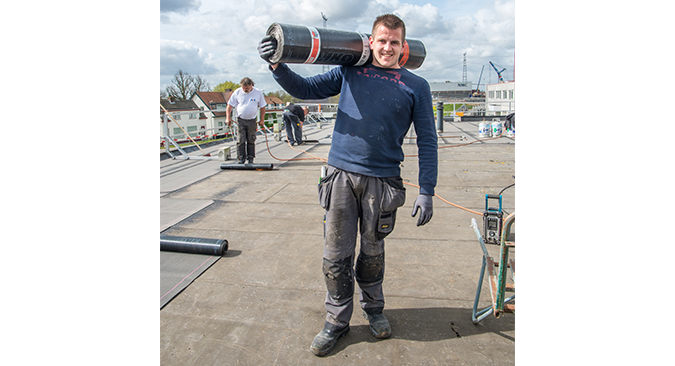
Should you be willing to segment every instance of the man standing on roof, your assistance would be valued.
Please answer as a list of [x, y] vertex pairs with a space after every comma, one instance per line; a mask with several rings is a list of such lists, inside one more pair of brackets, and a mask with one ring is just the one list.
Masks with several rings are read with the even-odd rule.
[[258, 108], [260, 108], [260, 126], [264, 128], [265, 111], [266, 101], [261, 91], [254, 87], [254, 83], [250, 78], [246, 77], [240, 81], [241, 87], [234, 91], [230, 97], [226, 111], [226, 122], [229, 127], [233, 121], [231, 117], [233, 108], [236, 108], [238, 129], [237, 155], [238, 163], [243, 164], [247, 158], [249, 164], [253, 163], [255, 158], [256, 122], [258, 115]]
[[[298, 99], [322, 99], [340, 94], [339, 104], [328, 161], [327, 175], [318, 186], [320, 204], [326, 209], [324, 233], [323, 270], [327, 291], [325, 302], [326, 316], [324, 328], [313, 340], [310, 350], [317, 356], [324, 356], [331, 351], [339, 338], [347, 333], [353, 310], [354, 277], [360, 287], [360, 303], [364, 316], [369, 320], [371, 332], [376, 338], [387, 338], [392, 335], [388, 320], [383, 316], [384, 302], [382, 287], [384, 275], [384, 239], [394, 228], [397, 208], [405, 203], [405, 191], [400, 173], [400, 165], [404, 158], [402, 143], [412, 123], [417, 135], [420, 193], [413, 206], [412, 217], [421, 212], [416, 226], [424, 225], [431, 219], [433, 212], [432, 198], [436, 184], [438, 159], [436, 133], [429, 82], [399, 66], [399, 59], [405, 40], [405, 23], [393, 14], [379, 16], [374, 22], [369, 44], [373, 55], [372, 63], [359, 67], [339, 66], [326, 73], [304, 79], [283, 63], [270, 65], [274, 78], [285, 91]], [[276, 40], [270, 35], [261, 40], [258, 49], [262, 58], [269, 62], [277, 47]], [[359, 229], [361, 235], [359, 255], [354, 269], [354, 261], [357, 233]]]
[[308, 110], [292, 103], [288, 102], [283, 114], [283, 120], [285, 127], [287, 138], [290, 145], [292, 146], [296, 144], [301, 145], [304, 143], [302, 139], [302, 124], [303, 124]]

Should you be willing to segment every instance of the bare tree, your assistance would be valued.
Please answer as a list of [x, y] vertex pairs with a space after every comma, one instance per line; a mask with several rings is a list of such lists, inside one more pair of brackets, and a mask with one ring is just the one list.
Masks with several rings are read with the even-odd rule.
[[199, 76], [193, 76], [186, 72], [179, 70], [174, 76], [172, 80], [172, 85], [166, 87], [166, 94], [179, 100], [187, 100], [194, 92], [203, 91], [209, 91], [210, 87], [206, 81]]
[[193, 78], [193, 92], [208, 91], [210, 91], [210, 87], [208, 83], [198, 75], [194, 77]]

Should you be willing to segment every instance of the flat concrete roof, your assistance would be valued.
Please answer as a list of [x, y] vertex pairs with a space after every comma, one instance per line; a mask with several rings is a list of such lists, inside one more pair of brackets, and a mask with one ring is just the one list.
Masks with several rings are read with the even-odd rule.
[[[305, 158], [309, 156], [269, 137], [269, 152], [264, 137], [258, 135], [256, 163], [273, 163], [275, 168], [269, 171], [221, 170], [220, 163], [235, 164], [235, 147], [230, 161], [160, 160], [160, 233], [170, 235], [228, 239], [229, 251], [160, 311], [160, 363], [165, 365], [511, 365], [515, 363], [515, 314], [506, 314], [498, 319], [491, 315], [476, 325], [472, 324], [471, 315], [481, 268], [482, 252], [475, 234], [469, 226], [473, 217], [482, 229], [482, 216], [459, 209], [435, 198], [433, 219], [426, 225], [418, 228], [410, 214], [418, 189], [407, 186], [407, 201], [398, 211], [396, 228], [385, 241], [386, 267], [384, 286], [386, 306], [384, 312], [392, 325], [392, 337], [381, 341], [370, 335], [367, 322], [356, 307], [352, 319], [351, 330], [326, 357], [318, 358], [308, 350], [313, 338], [323, 328], [325, 287], [322, 277], [323, 210], [318, 203], [316, 186], [324, 163], [318, 160], [280, 161], [276, 159]], [[436, 193], [448, 201], [478, 212], [484, 212], [485, 194], [496, 194], [515, 182], [515, 139], [506, 137], [460, 146], [478, 139], [478, 122], [446, 122], [439, 144], [439, 175]], [[317, 157], [328, 158], [332, 124], [319, 129], [314, 126], [305, 129], [308, 138], [321, 141], [294, 148], [305, 150]], [[409, 157], [402, 164], [403, 180], [417, 185], [417, 158]], [[515, 213], [515, 188], [503, 191], [503, 210]], [[491, 304], [487, 281], [483, 285], [479, 308]], [[407, 139], [404, 148], [406, 155], [416, 155], [415, 139]], [[499, 246], [488, 245], [489, 253], [498, 260]], [[228, 143], [206, 149], [213, 155], [221, 148], [235, 145]], [[513, 248], [510, 258], [516, 259]]]

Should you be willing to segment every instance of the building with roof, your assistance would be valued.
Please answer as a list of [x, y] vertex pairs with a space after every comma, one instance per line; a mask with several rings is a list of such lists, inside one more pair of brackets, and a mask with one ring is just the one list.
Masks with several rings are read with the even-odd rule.
[[433, 100], [441, 100], [445, 101], [454, 100], [462, 100], [471, 96], [472, 90], [472, 82], [455, 82], [447, 81], [443, 82], [429, 82]]
[[206, 112], [208, 130], [213, 131], [210, 135], [222, 135], [228, 132], [226, 128], [226, 113], [227, 103], [233, 92], [229, 89], [224, 92], [196, 92], [192, 95], [191, 99], [201, 110]]
[[486, 92], [485, 109], [488, 114], [493, 114], [498, 116], [507, 115], [510, 113], [515, 112], [515, 81], [509, 81], [504, 83], [490, 84], [486, 85]]
[[[207, 126], [207, 117], [192, 100], [178, 101], [171, 97], [167, 100], [160, 100], [160, 105], [167, 110], [172, 118], [167, 118], [168, 128], [170, 136], [177, 136], [178, 140], [187, 139], [183, 129], [193, 138], [205, 138]], [[164, 110], [160, 109], [160, 137], [165, 135], [164, 124]]]

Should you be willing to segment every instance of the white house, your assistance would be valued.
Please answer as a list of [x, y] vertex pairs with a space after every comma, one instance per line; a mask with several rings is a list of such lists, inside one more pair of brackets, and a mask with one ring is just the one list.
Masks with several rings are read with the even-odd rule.
[[491, 84], [486, 85], [486, 95], [485, 108], [488, 114], [503, 115], [507, 115], [512, 112], [515, 112], [515, 80], [503, 83]]
[[[193, 138], [205, 135], [206, 123], [207, 118], [200, 110], [196, 104], [191, 100], [183, 101], [165, 100], [161, 100], [159, 104], [167, 110], [172, 118], [167, 118], [168, 128], [169, 135], [178, 140], [188, 139], [183, 130], [183, 129]], [[160, 137], [165, 136], [164, 115], [164, 110], [160, 109]], [[192, 113], [179, 113], [180, 112], [194, 112]]]
[[231, 89], [224, 92], [198, 92], [194, 93], [191, 99], [197, 106], [200, 110], [205, 111], [206, 119], [207, 131], [209, 131], [209, 135], [222, 135], [228, 132], [226, 122], [226, 113], [227, 103], [232, 93]]

